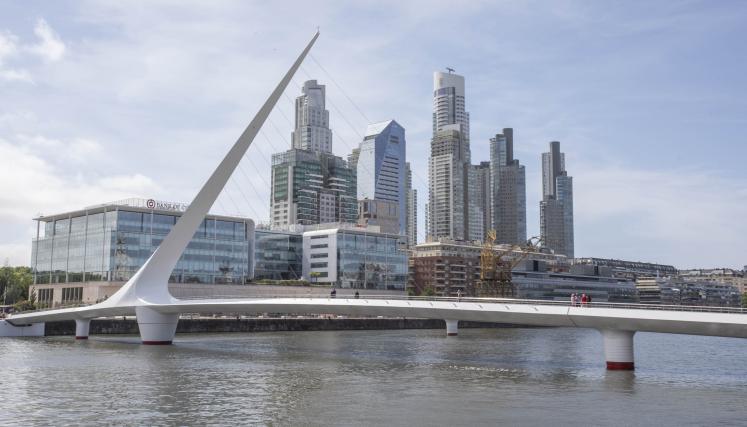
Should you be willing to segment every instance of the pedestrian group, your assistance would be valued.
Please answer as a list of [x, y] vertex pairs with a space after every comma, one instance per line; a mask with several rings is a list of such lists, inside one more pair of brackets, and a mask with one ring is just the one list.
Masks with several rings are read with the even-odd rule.
[[592, 300], [591, 296], [584, 293], [580, 295], [573, 293], [571, 296], [571, 305], [574, 306], [585, 306], [591, 303]]

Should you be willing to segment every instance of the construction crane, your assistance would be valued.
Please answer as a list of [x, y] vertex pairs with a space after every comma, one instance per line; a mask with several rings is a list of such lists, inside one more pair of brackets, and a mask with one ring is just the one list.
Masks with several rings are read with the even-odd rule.
[[446, 67], [447, 70], [449, 74], [453, 73], [455, 70], [455, 69], [448, 67]]
[[[537, 251], [543, 240], [539, 237], [531, 237], [524, 246], [514, 244], [507, 249], [499, 251], [495, 249], [496, 231], [491, 229], [487, 234], [481, 253], [480, 260], [481, 271], [479, 280], [473, 294], [479, 297], [496, 297], [509, 298], [514, 296], [515, 288], [512, 282], [512, 270], [524, 260], [531, 253]], [[518, 255], [508, 257], [514, 254]]]

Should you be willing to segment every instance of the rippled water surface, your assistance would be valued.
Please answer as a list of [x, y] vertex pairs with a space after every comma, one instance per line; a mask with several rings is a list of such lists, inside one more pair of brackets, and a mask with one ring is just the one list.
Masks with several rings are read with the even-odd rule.
[[87, 342], [76, 342], [68, 337], [21, 339], [0, 338], [0, 364], [3, 396], [0, 402], [0, 424], [33, 425], [247, 425], [498, 425], [747, 425], [747, 340], [643, 333], [636, 334], [636, 373], [605, 371], [599, 332], [579, 329], [460, 329], [460, 336], [447, 338], [442, 330], [289, 332], [245, 334], [179, 335], [172, 347], [139, 346], [137, 337], [96, 336]]

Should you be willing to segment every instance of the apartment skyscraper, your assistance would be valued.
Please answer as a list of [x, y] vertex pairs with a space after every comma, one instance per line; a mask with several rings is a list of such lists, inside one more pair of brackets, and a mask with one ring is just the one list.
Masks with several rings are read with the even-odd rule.
[[463, 76], [455, 74], [451, 72], [434, 72], [433, 116], [433, 135], [442, 130], [447, 126], [458, 124], [462, 128], [458, 129], [463, 134], [463, 138], [467, 141], [467, 153], [469, 153], [469, 114], [465, 109], [465, 81]]
[[309, 80], [304, 83], [301, 96], [297, 97], [295, 103], [295, 128], [292, 134], [292, 143], [294, 148], [328, 153], [332, 153], [332, 132], [329, 126], [329, 112], [326, 108], [326, 89], [324, 85], [319, 85], [316, 80]]
[[542, 154], [543, 188], [543, 199], [540, 203], [540, 219], [541, 235], [544, 240], [544, 246], [552, 250], [556, 253], [563, 254], [570, 258], [574, 257], [573, 193], [572, 177], [568, 176], [565, 166], [565, 154], [560, 152], [560, 144], [557, 140], [550, 143], [550, 151]]
[[405, 160], [406, 150], [405, 129], [394, 120], [388, 120], [383, 122], [371, 124], [367, 127], [364, 139], [360, 144], [358, 151], [351, 154], [349, 161], [355, 164], [357, 175], [357, 197], [359, 201], [365, 199], [392, 202], [396, 204], [399, 219], [398, 233], [404, 235], [406, 231], [406, 206], [407, 194], [405, 189], [406, 179]]
[[456, 240], [467, 240], [469, 219], [468, 212], [468, 186], [469, 162], [464, 161], [467, 143], [464, 138], [459, 125], [455, 124], [446, 126], [435, 134], [431, 143], [431, 156], [429, 160], [429, 204], [428, 208], [429, 220], [429, 236], [434, 239], [442, 238], [448, 238]]
[[475, 194], [475, 185], [470, 186], [470, 178], [475, 176], [470, 164], [469, 114], [465, 109], [465, 92], [464, 77], [453, 73], [434, 72], [433, 112], [433, 135], [431, 143], [431, 155], [429, 159], [429, 198], [427, 210], [428, 237], [432, 239], [447, 238], [455, 240], [463, 240], [482, 239], [480, 231], [474, 228], [483, 221], [469, 193]]
[[406, 234], [408, 247], [412, 247], [418, 243], [417, 236], [417, 231], [418, 227], [417, 222], [417, 189], [413, 188], [412, 183], [412, 170], [409, 162], [405, 162], [405, 189], [407, 197], [406, 200]]
[[332, 154], [332, 132], [329, 126], [329, 113], [325, 108], [325, 87], [314, 80], [306, 81], [302, 90], [303, 94], [296, 99], [295, 128], [292, 133], [293, 148], [285, 152], [272, 154], [271, 221], [273, 226], [280, 226], [292, 224], [314, 224], [332, 222], [357, 222], [357, 196], [356, 175], [345, 160]]
[[483, 235], [478, 239], [472, 240], [483, 240], [489, 230], [493, 228], [492, 222], [493, 220], [492, 190], [491, 167], [491, 162], [484, 161], [479, 164], [471, 166], [474, 173], [474, 182], [473, 186], [476, 194], [473, 205], [477, 205], [481, 212], [482, 220], [481, 230]]
[[513, 133], [513, 128], [504, 128], [502, 134], [498, 134], [490, 140], [490, 174], [492, 217], [492, 226], [496, 231], [496, 243], [505, 243], [523, 245], [527, 241], [526, 220], [526, 186], [525, 167], [514, 158]]

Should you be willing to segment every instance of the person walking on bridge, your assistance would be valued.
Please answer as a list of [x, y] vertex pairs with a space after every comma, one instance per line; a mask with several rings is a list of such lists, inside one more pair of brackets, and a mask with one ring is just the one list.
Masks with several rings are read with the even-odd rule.
[[336, 298], [336, 289], [332, 289], [331, 293], [330, 294], [330, 298]]

